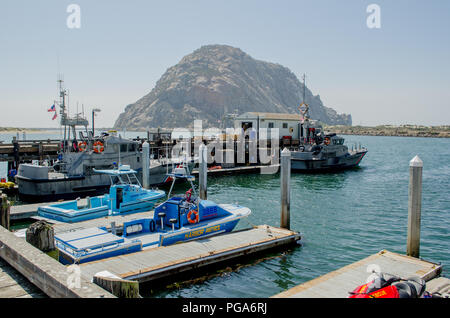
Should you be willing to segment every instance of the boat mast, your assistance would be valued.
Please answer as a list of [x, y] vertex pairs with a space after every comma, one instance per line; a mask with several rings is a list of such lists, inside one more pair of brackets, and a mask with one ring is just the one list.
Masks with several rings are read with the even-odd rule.
[[[76, 126], [84, 126], [87, 132], [88, 121], [84, 116], [77, 113], [75, 117], [69, 117], [67, 108], [69, 107], [66, 103], [67, 90], [64, 88], [63, 83], [64, 81], [61, 74], [59, 74], [57, 82], [58, 82], [60, 98], [59, 100], [60, 114], [61, 119], [60, 120], [60, 125], [64, 127], [64, 152], [70, 151], [70, 147], [66, 144], [70, 139], [70, 129], [72, 129], [73, 135], [74, 140], [76, 140]], [[68, 128], [68, 133], [66, 132]]]
[[63, 87], [63, 82], [62, 76], [60, 73], [58, 76], [57, 84], [58, 82], [59, 92], [59, 97], [60, 117], [60, 125], [65, 127], [64, 128], [63, 151], [64, 150], [65, 151], [67, 147], [66, 148], [67, 131], [67, 127], [65, 117], [66, 119], [66, 110], [65, 97], [67, 94], [66, 90]]
[[306, 102], [306, 74], [303, 74], [303, 99], [301, 104], [300, 107], [304, 106], [304, 110], [301, 110], [302, 114], [304, 118], [304, 121], [309, 121], [309, 106]]

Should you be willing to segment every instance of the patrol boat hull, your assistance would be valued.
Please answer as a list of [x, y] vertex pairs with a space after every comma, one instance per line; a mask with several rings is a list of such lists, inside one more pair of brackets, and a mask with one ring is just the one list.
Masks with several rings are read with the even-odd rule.
[[344, 156], [328, 158], [321, 158], [313, 157], [311, 153], [293, 152], [291, 154], [291, 170], [297, 172], [325, 172], [338, 171], [352, 168], [357, 167], [365, 155], [366, 155], [367, 151], [362, 151], [352, 154], [349, 153]]

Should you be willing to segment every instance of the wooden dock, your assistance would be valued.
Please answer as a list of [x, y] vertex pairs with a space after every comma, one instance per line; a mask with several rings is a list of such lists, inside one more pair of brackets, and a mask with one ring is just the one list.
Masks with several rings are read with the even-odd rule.
[[378, 268], [382, 272], [398, 276], [402, 278], [407, 278], [411, 276], [418, 276], [425, 280], [427, 283], [441, 274], [442, 266], [416, 258], [398, 254], [384, 250], [364, 259], [329, 273], [273, 296], [275, 298], [347, 298], [350, 291], [353, 291], [356, 287], [365, 283], [370, 274], [369, 266], [374, 268]]
[[[28, 243], [23, 239], [16, 236], [11, 232], [0, 226], [0, 259], [7, 263], [23, 276], [31, 283], [48, 296], [53, 297], [86, 298], [108, 298], [114, 296], [93, 283], [89, 280], [85, 280], [80, 274], [79, 278], [75, 277], [71, 280], [71, 273], [68, 268], [49, 256]], [[5, 273], [3, 276], [5, 281], [12, 282]], [[19, 284], [18, 279], [11, 278], [18, 284], [12, 284], [15, 286]], [[72, 286], [72, 281], [79, 282]]]
[[30, 282], [21, 274], [0, 258], [0, 298], [44, 298], [48, 296], [44, 293]]
[[[276, 172], [280, 166], [281, 165], [277, 164], [275, 165], [257, 165], [241, 166], [230, 168], [212, 169], [208, 170], [208, 176], [234, 175], [242, 174], [259, 173], [265, 169], [275, 169]], [[197, 176], [200, 172], [197, 170], [193, 170], [191, 175]]]
[[139, 252], [86, 263], [80, 264], [81, 272], [86, 280], [90, 280], [98, 272], [107, 271], [123, 279], [144, 282], [209, 265], [282, 246], [294, 244], [300, 239], [300, 234], [288, 230], [262, 225], [251, 229], [238, 231], [193, 241], [162, 247], [152, 248]]

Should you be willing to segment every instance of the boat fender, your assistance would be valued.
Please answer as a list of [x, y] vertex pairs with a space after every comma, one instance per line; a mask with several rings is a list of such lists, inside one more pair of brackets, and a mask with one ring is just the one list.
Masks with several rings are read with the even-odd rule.
[[150, 232], [154, 232], [156, 228], [156, 224], [154, 220], [152, 220], [154, 219], [150, 220], [149, 225], [149, 230]]
[[[192, 224], [198, 223], [199, 221], [199, 214], [197, 210], [190, 210], [187, 216], [188, 222]], [[195, 215], [194, 220], [192, 217], [193, 213]]]

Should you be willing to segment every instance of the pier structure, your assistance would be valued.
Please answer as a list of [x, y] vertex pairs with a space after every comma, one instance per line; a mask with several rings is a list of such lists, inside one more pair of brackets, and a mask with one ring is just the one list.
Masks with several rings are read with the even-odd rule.
[[[18, 232], [14, 234], [4, 229], [0, 234], [0, 243], [9, 248], [0, 250], [0, 257], [13, 264], [12, 260], [24, 258], [25, 265], [18, 264], [16, 268], [34, 284], [51, 297], [102, 297], [98, 289], [103, 290], [93, 282], [114, 292], [114, 295], [129, 295], [126, 297], [136, 297], [138, 288], [133, 282], [141, 283], [167, 277], [174, 274], [224, 263], [229, 264], [240, 258], [273, 250], [283, 249], [297, 245], [301, 238], [299, 233], [290, 230], [267, 225], [258, 225], [224, 234], [167, 246], [150, 248], [138, 252], [76, 265], [79, 269], [81, 286], [85, 289], [81, 294], [80, 290], [72, 291], [66, 286], [60, 286], [60, 290], [49, 290], [46, 281], [54, 278], [32, 278], [35, 273], [28, 269], [27, 261], [30, 257], [37, 259], [42, 258], [42, 266], [36, 261], [36, 272], [46, 271], [57, 276], [58, 282], [61, 285], [61, 271], [68, 268], [32, 246], [24, 238], [24, 231]], [[109, 216], [70, 224], [44, 218], [37, 215], [38, 204], [26, 206], [12, 211], [13, 218], [18, 219], [26, 217], [51, 223], [55, 233], [59, 234], [82, 228], [100, 227], [120, 235], [123, 230], [124, 223], [133, 220], [153, 216], [154, 211], [150, 211], [133, 214]], [[201, 185], [201, 192], [205, 200], [207, 191], [207, 175], [206, 160], [200, 166], [202, 178]], [[206, 147], [204, 144], [201, 148], [201, 155], [206, 159]], [[54, 266], [50, 272], [50, 264]], [[105, 295], [112, 295], [105, 291]]]

